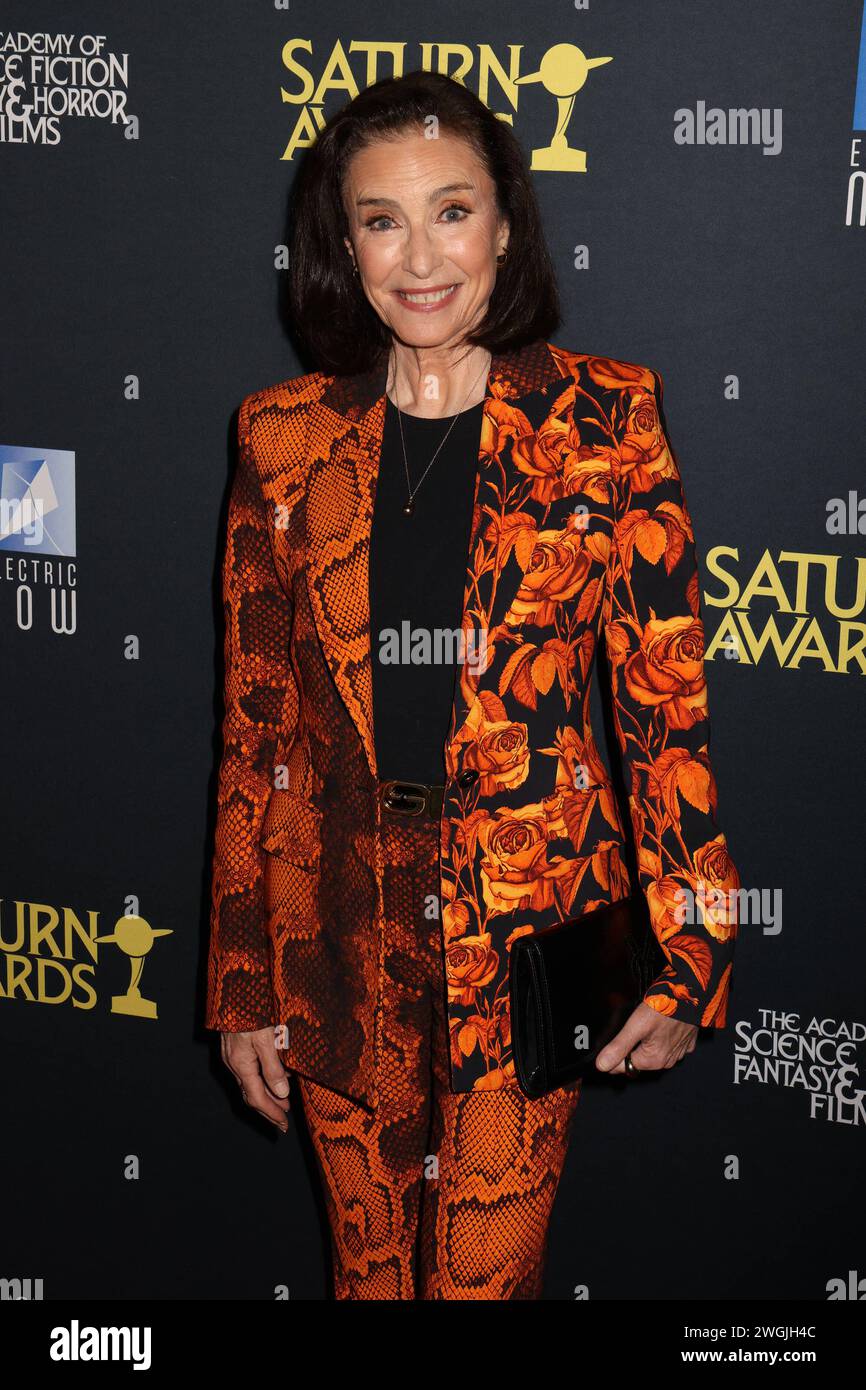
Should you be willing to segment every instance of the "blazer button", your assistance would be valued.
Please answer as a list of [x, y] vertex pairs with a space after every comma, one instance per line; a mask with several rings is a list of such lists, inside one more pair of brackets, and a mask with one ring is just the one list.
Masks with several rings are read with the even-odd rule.
[[467, 788], [475, 784], [479, 779], [479, 772], [475, 769], [470, 768], [461, 772], [456, 779], [459, 786], [463, 788]]

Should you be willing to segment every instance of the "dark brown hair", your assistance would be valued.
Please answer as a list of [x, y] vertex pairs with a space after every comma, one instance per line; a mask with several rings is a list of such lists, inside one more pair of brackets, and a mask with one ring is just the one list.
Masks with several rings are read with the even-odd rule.
[[540, 211], [524, 153], [510, 126], [496, 117], [473, 92], [444, 75], [418, 70], [399, 78], [382, 79], [362, 91], [329, 120], [306, 155], [295, 185], [290, 228], [289, 304], [295, 330], [307, 348], [317, 369], [342, 376], [378, 366], [390, 347], [391, 334], [367, 300], [343, 240], [350, 232], [342, 195], [344, 176], [354, 154], [371, 143], [414, 129], [424, 130], [428, 119], [435, 115], [440, 128], [470, 143], [495, 184], [498, 212], [509, 221], [508, 256], [499, 268], [486, 313], [467, 340], [494, 353], [519, 347], [538, 338], [549, 339], [560, 323], [560, 307], [554, 270], [545, 240]]

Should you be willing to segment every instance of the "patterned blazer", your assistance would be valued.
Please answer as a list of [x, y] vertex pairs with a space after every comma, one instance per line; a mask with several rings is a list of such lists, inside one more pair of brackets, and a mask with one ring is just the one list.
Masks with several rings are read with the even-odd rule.
[[[696, 548], [676, 461], [662, 421], [662, 377], [645, 366], [567, 351], [540, 340], [493, 357], [487, 383], [465, 583], [463, 628], [486, 636], [485, 658], [460, 665], [445, 756], [446, 782], [440, 837], [440, 906], [447, 981], [452, 1090], [515, 1087], [509, 1020], [508, 954], [515, 939], [629, 894], [625, 830], [591, 719], [590, 690], [600, 644], [608, 668], [612, 722], [621, 756], [639, 878], [667, 964], [644, 998], [658, 1012], [707, 1028], [726, 1025], [740, 881], [716, 818]], [[239, 409], [239, 462], [230, 497], [224, 568], [226, 707], [217, 803], [206, 1025], [226, 1032], [283, 1024], [277, 1037], [284, 1066], [375, 1107], [383, 974], [382, 885], [372, 701], [369, 566], [371, 523], [386, 404], [384, 369], [346, 377], [311, 373], [251, 394]], [[698, 909], [684, 914], [685, 892]]]

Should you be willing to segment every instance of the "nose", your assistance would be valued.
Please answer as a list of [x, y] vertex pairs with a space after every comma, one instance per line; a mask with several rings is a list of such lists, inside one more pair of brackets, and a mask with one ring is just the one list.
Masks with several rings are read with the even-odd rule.
[[425, 224], [410, 228], [407, 237], [404, 258], [404, 268], [412, 275], [421, 280], [429, 279], [433, 271], [442, 260], [437, 248], [435, 238]]

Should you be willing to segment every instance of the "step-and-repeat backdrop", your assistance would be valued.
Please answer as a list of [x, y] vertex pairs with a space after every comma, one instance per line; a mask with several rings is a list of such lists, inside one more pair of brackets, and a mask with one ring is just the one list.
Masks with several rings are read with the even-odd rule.
[[327, 1294], [325, 1233], [310, 1152], [298, 1116], [285, 1138], [245, 1107], [203, 1022], [210, 874], [222, 690], [221, 552], [239, 401], [248, 393], [309, 369], [296, 355], [285, 309], [287, 204], [299, 163], [327, 116], [376, 78], [426, 66], [459, 77], [517, 132], [531, 162], [564, 301], [563, 347], [652, 365], [665, 379], [665, 412], [698, 536], [720, 822], [748, 893], [728, 1024], [675, 1069], [637, 1084], [585, 1088], [549, 1239], [548, 1299], [862, 1299], [866, 1286], [858, 1170], [866, 1137], [862, 713], [866, 654], [866, 474], [863, 443], [863, 260], [866, 243], [866, 57], [862, 0], [640, 0], [413, 4], [248, 0], [131, 5], [5, 1], [0, 32], [0, 138], [3, 264], [0, 585], [4, 717], [0, 975], [4, 1123], [0, 1273], [4, 1298], [322, 1299]]

